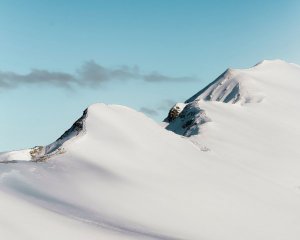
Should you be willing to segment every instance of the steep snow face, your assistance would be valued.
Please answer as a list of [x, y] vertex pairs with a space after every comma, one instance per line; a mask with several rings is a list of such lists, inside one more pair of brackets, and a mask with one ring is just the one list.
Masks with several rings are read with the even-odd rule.
[[195, 101], [203, 100], [208, 101], [217, 101], [227, 103], [238, 103], [242, 104], [256, 102], [260, 102], [263, 100], [264, 96], [259, 87], [259, 84], [256, 79], [240, 70], [228, 69], [214, 81], [202, 90], [186, 101], [188, 103]]
[[[300, 151], [299, 147], [300, 125], [300, 100], [299, 96], [300, 88], [300, 66], [279, 60], [274, 61], [263, 61], [249, 69], [233, 70], [232, 78], [227, 78], [227, 85], [238, 83], [243, 84], [244, 88], [240, 95], [239, 101], [225, 101], [228, 96], [215, 94], [221, 92], [214, 90], [224, 86], [219, 84], [226, 78], [227, 73], [223, 74], [216, 81], [187, 101], [190, 108], [182, 111], [192, 112], [201, 109], [211, 121], [204, 124], [201, 116], [193, 117], [193, 128], [197, 133], [190, 135], [183, 126], [188, 119], [180, 116], [168, 124], [167, 129], [179, 134], [186, 136], [197, 145], [207, 147], [213, 153], [224, 158], [224, 164], [237, 164], [273, 181], [299, 192], [300, 180]], [[212, 97], [208, 99], [207, 94], [213, 92]], [[257, 90], [253, 93], [253, 85]], [[248, 101], [241, 101], [248, 98]], [[222, 100], [218, 101], [219, 96]]]
[[[293, 98], [292, 102], [286, 101], [287, 105], [293, 105], [297, 97], [298, 96], [292, 94], [299, 88], [300, 69], [298, 65], [287, 63], [281, 60], [265, 60], [248, 69], [229, 69], [219, 76], [217, 79], [183, 103], [177, 103], [185, 106], [181, 112], [185, 114], [179, 114], [174, 118], [167, 118], [164, 120], [168, 123], [167, 129], [182, 135], [187, 136], [198, 134], [201, 125], [209, 121], [210, 117], [204, 108], [205, 102], [215, 102], [235, 104], [242, 106], [253, 103], [261, 103], [267, 98], [268, 103], [273, 102], [280, 105], [287, 100]], [[201, 112], [201, 114], [194, 116], [196, 112]]]
[[85, 134], [85, 120], [87, 116], [87, 108], [81, 117], [60, 137], [52, 143], [46, 146], [38, 146], [28, 149], [14, 151], [8, 152], [0, 153], [0, 163], [2, 162], [6, 163], [20, 161], [44, 161], [48, 159], [54, 155], [61, 154], [65, 152], [64, 146], [70, 143], [71, 140], [78, 136]]
[[[293, 68], [298, 68], [298, 65], [290, 64], [280, 60], [265, 60], [248, 69], [228, 69], [222, 74], [214, 81], [186, 101], [186, 103], [203, 100], [206, 101], [217, 101], [227, 103], [238, 103], [242, 104], [249, 103], [257, 103], [262, 102], [265, 96], [264, 86], [262, 84], [266, 78], [261, 81], [261, 77], [269, 73], [270, 77], [277, 72], [282, 73], [289, 69], [293, 72]], [[275, 80], [267, 79], [271, 81], [267, 84], [273, 85], [278, 77], [275, 76]]]
[[70, 129], [69, 129], [59, 138], [54, 142], [53, 143], [46, 146], [45, 149], [45, 154], [47, 155], [52, 154], [58, 151], [59, 151], [63, 150], [61, 149], [64, 144], [71, 139], [78, 136], [79, 135], [83, 135], [85, 132], [85, 119], [87, 118], [88, 110], [87, 108], [83, 113], [83, 115], [72, 125]]

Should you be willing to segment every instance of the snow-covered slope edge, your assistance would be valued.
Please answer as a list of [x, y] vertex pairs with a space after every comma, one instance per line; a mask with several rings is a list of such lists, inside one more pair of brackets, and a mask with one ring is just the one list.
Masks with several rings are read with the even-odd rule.
[[[253, 101], [259, 98], [251, 97], [251, 101], [233, 102], [235, 101], [225, 102], [226, 97], [218, 101], [218, 95], [223, 91], [217, 91], [224, 85], [219, 85], [224, 74], [208, 87], [186, 101], [185, 107], [176, 118], [169, 122], [167, 129], [186, 137], [198, 146], [210, 149], [212, 153], [224, 157], [223, 164], [237, 164], [277, 183], [285, 186], [299, 193], [300, 179], [300, 151], [299, 147], [300, 125], [300, 99], [299, 95], [300, 89], [300, 69], [298, 65], [285, 62], [281, 60], [265, 60], [251, 68], [234, 70], [233, 76], [225, 81], [229, 84], [239, 82], [244, 84], [244, 92], [240, 92], [240, 99], [246, 99], [245, 95], [249, 97], [258, 91], [259, 95], [263, 97], [262, 101]], [[258, 90], [253, 93], [251, 85], [255, 85]], [[214, 97], [207, 99], [207, 95], [212, 92]], [[207, 117], [211, 121], [206, 121]]]
[[6, 163], [20, 161], [43, 161], [48, 159], [52, 156], [59, 154], [63, 154], [65, 152], [64, 145], [69, 143], [67, 142], [78, 136], [82, 136], [85, 132], [85, 120], [88, 113], [88, 108], [83, 113], [83, 114], [64, 134], [51, 144], [44, 146], [36, 146], [32, 148], [28, 149], [12, 151], [0, 153], [0, 163], [2, 162]]
[[[298, 65], [285, 62], [281, 60], [264, 60], [248, 69], [228, 69], [215, 80], [183, 103], [178, 103], [173, 107], [171, 108], [167, 117], [164, 121], [168, 123], [166, 128], [178, 134], [188, 137], [199, 133], [202, 124], [212, 121], [212, 118], [208, 115], [203, 107], [207, 101], [209, 106], [211, 102], [229, 103], [241, 106], [249, 104], [260, 103], [267, 99], [268, 102], [277, 101], [282, 91], [288, 95], [290, 94], [285, 89], [290, 89], [292, 93], [297, 89], [299, 85], [296, 79], [300, 78], [299, 67]], [[287, 81], [288, 78], [293, 79], [295, 78], [294, 82]]]
[[218, 155], [213, 152], [202, 152], [187, 140], [162, 128], [156, 123], [142, 114], [125, 107], [97, 104], [89, 107], [85, 125], [85, 134], [65, 146], [66, 154], [56, 155], [44, 162], [19, 162], [15, 164], [0, 164], [0, 193], [1, 205], [0, 226], [1, 236], [8, 240], [39, 239], [146, 239], [170, 240], [174, 239], [195, 240], [201, 239], [224, 240], [263, 240], [267, 239], [278, 240], [284, 239], [298, 240], [300, 235], [300, 199], [299, 194], [244, 167], [231, 163], [222, 155]]

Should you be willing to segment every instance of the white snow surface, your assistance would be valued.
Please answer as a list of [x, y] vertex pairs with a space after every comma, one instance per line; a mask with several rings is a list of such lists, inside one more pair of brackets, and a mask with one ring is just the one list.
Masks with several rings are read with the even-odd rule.
[[25, 150], [20, 150], [12, 151], [8, 152], [0, 153], [0, 162], [7, 162], [16, 160], [23, 161], [30, 161], [31, 159], [30, 150], [28, 149], [23, 149]]
[[[62, 239], [142, 239], [229, 240], [300, 240], [300, 150], [299, 146], [300, 128], [299, 98], [300, 84], [300, 66], [278, 60], [263, 62], [250, 69], [230, 70], [234, 77], [228, 77], [223, 85], [214, 85], [218, 89], [225, 85], [226, 91], [232, 92], [232, 85], [240, 84], [236, 95], [230, 101], [225, 100], [231, 95], [215, 89], [211, 98], [207, 99], [206, 90], [185, 102], [192, 112], [194, 107], [203, 110], [210, 120], [205, 122], [195, 119], [198, 131], [187, 138], [166, 130], [143, 114], [122, 106], [99, 104], [95, 104], [89, 107], [84, 122], [84, 131], [63, 143], [64, 153], [52, 156], [43, 162], [23, 161], [30, 150], [25, 150], [17, 154], [7, 153], [0, 155], [0, 160], [13, 162], [0, 164], [0, 236], [4, 239], [13, 240], [24, 239], [33, 240]], [[172, 130], [179, 133], [182, 126], [177, 123]]]

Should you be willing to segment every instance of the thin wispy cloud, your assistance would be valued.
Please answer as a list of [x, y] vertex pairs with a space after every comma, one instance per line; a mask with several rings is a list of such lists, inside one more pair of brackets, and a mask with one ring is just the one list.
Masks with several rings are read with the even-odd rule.
[[176, 101], [171, 99], [165, 99], [161, 101], [158, 106], [157, 109], [161, 111], [164, 111], [168, 110], [176, 104]]
[[155, 72], [153, 72], [147, 75], [144, 75], [143, 78], [145, 81], [152, 82], [187, 82], [194, 81], [195, 79], [195, 77], [172, 77], [160, 74], [161, 73]]
[[147, 107], [142, 107], [141, 106], [140, 111], [148, 115], [153, 116], [158, 116], [159, 114], [159, 113], [156, 109]]
[[22, 74], [14, 72], [0, 71], [0, 89], [11, 89], [27, 85], [48, 85], [63, 88], [73, 88], [77, 86], [90, 87], [101, 87], [103, 84], [114, 81], [120, 81], [139, 80], [152, 83], [167, 82], [188, 82], [197, 80], [197, 77], [174, 77], [165, 75], [154, 71], [150, 73], [144, 73], [140, 71], [139, 67], [135, 66], [134, 67], [124, 66], [116, 68], [110, 68], [100, 65], [93, 61], [89, 61], [84, 64], [72, 74], [66, 72], [35, 69], [31, 70], [28, 74]]
[[144, 106], [139, 109], [142, 112], [149, 116], [154, 117], [158, 116], [159, 115], [163, 112], [164, 113], [170, 109], [170, 108], [176, 104], [176, 101], [174, 100], [168, 99], [164, 99], [158, 103], [156, 107], [151, 108], [151, 107]]
[[45, 70], [41, 70], [33, 69], [30, 73], [26, 74], [20, 74], [13, 72], [6, 72], [0, 71], [0, 88], [15, 88], [22, 85], [45, 84], [47, 84], [59, 87], [71, 87], [72, 83], [74, 83], [75, 80], [73, 75], [61, 72], [52, 72]]

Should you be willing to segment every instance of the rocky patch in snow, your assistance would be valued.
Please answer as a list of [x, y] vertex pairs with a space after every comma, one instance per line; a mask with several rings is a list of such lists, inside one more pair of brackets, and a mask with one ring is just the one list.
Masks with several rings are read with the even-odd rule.
[[[170, 130], [180, 135], [186, 136], [187, 137], [198, 134], [200, 129], [200, 125], [201, 125], [207, 122], [212, 121], [211, 120], [206, 114], [204, 110], [200, 108], [199, 104], [196, 102], [192, 102], [188, 104], [187, 104], [182, 111], [176, 115], [174, 114], [172, 118], [169, 117], [165, 120], [170, 123], [169, 124], [166, 129]], [[175, 112], [177, 109], [175, 104], [175, 110], [174, 107], [170, 111], [169, 115], [170, 117], [170, 113]]]
[[88, 110], [87, 108], [81, 117], [59, 138], [54, 142], [46, 146], [36, 146], [32, 148], [23, 150], [14, 151], [10, 152], [0, 153], [0, 163], [12, 163], [20, 161], [31, 161], [38, 162], [45, 161], [51, 157], [56, 155], [65, 153], [66, 151], [63, 145], [68, 141], [76, 137], [85, 133], [85, 120], [87, 116]]
[[63, 151], [62, 150], [62, 145], [67, 141], [81, 134], [84, 134], [85, 130], [85, 126], [84, 123], [88, 113], [88, 109], [86, 109], [83, 113], [83, 115], [72, 125], [70, 129], [69, 129], [59, 138], [54, 142], [53, 143], [46, 146], [45, 149], [45, 154], [47, 155], [52, 154], [58, 151], [59, 152]]

